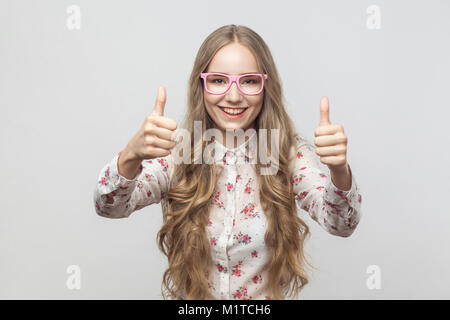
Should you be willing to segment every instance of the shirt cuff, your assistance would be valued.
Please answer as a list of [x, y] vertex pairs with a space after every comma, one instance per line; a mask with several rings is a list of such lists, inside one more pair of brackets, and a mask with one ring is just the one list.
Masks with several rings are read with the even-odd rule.
[[331, 175], [328, 175], [327, 179], [327, 183], [325, 199], [330, 202], [337, 205], [346, 204], [354, 208], [359, 208], [361, 201], [361, 197], [357, 183], [349, 165], [349, 170], [352, 178], [350, 190], [344, 191], [335, 186], [331, 179]]

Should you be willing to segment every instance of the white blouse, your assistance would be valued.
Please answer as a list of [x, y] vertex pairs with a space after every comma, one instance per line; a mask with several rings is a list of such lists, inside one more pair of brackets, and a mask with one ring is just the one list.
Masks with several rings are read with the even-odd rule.
[[[260, 205], [258, 182], [252, 164], [256, 153], [249, 146], [249, 142], [257, 137], [255, 132], [248, 140], [235, 149], [229, 149], [215, 140], [216, 152], [220, 151], [218, 158], [224, 169], [210, 200], [210, 218], [206, 229], [212, 252], [213, 263], [207, 273], [210, 291], [214, 299], [272, 299], [263, 287], [267, 274], [262, 269], [268, 258], [268, 252], [264, 243], [264, 236], [268, 223]], [[296, 157], [291, 166], [291, 180], [297, 208], [307, 211], [311, 218], [329, 233], [336, 236], [347, 237], [353, 233], [361, 217], [361, 195], [353, 173], [351, 189], [347, 191], [340, 190], [332, 183], [330, 175], [321, 171], [315, 150], [315, 146], [296, 134]], [[164, 211], [167, 205], [166, 198], [173, 171], [174, 160], [172, 155], [143, 161], [135, 178], [130, 180], [118, 174], [117, 162], [120, 152], [101, 170], [94, 192], [95, 211], [98, 215], [109, 218], [124, 218], [148, 205], [160, 202]]]

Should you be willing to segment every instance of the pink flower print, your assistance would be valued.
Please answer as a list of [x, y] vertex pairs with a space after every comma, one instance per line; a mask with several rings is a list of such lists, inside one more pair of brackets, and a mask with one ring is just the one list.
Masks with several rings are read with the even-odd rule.
[[343, 193], [343, 191], [339, 190], [335, 190], [335, 193], [339, 196], [344, 199], [346, 199], [346, 197]]
[[301, 174], [297, 175], [294, 175], [291, 180], [291, 183], [296, 185], [301, 182], [303, 177], [305, 177], [305, 175]]
[[299, 194], [296, 194], [295, 197], [296, 200], [301, 200], [305, 198], [307, 196], [308, 192], [306, 191]]
[[305, 167], [300, 168], [300, 170], [304, 170], [308, 167], [305, 166]]
[[246, 300], [252, 299], [252, 296], [248, 296], [247, 288], [241, 286], [236, 292], [232, 294], [233, 298], [237, 299]]
[[150, 179], [154, 176], [151, 174], [145, 173], [145, 176], [147, 180], [152, 180]]
[[106, 179], [103, 177], [102, 176], [100, 183], [103, 187], [104, 186], [106, 185]]
[[239, 261], [237, 265], [232, 266], [232, 275], [240, 277], [242, 273], [241, 269], [242, 263], [242, 261]]
[[167, 171], [168, 167], [168, 164], [166, 160], [164, 159], [158, 158], [158, 161], [163, 168], [164, 171]]
[[360, 204], [362, 202], [362, 198], [361, 194], [358, 194], [358, 200]]
[[151, 197], [152, 194], [151, 191], [148, 191], [147, 193], [147, 197]]
[[245, 217], [245, 219], [257, 217], [259, 218], [260, 216], [260, 214], [254, 210], [255, 208], [255, 204], [252, 203], [248, 203], [241, 211], [240, 213], [243, 213]]
[[319, 186], [315, 188], [318, 190], [321, 190], [325, 187], [323, 186]]
[[141, 181], [138, 181], [136, 186], [140, 192], [141, 190], [142, 192], [143, 184]]
[[235, 237], [235, 238], [238, 242], [239, 243], [249, 244], [251, 241], [251, 237], [247, 234], [242, 234], [240, 231]]
[[230, 152], [226, 152], [223, 158], [223, 164], [226, 165], [228, 164], [227, 160], [227, 156], [228, 158], [230, 156]]
[[250, 186], [253, 181], [253, 180], [251, 177], [245, 185], [246, 186], [244, 192], [244, 193], [251, 194], [252, 190], [251, 186]]
[[210, 240], [211, 245], [212, 245], [216, 246], [217, 242], [217, 239], [215, 237], [211, 237]]
[[208, 220], [208, 222], [207, 226], [211, 226], [212, 224], [211, 220]]
[[119, 188], [122, 190], [124, 190], [128, 189], [128, 186], [120, 186]]
[[219, 272], [222, 272], [227, 273], [227, 267], [222, 266], [220, 263], [217, 263], [216, 266]]
[[254, 258], [258, 257], [258, 252], [255, 250], [251, 252], [251, 257]]
[[327, 177], [327, 175], [322, 173], [320, 173], [320, 177], [325, 178]]
[[241, 178], [241, 176], [238, 174], [236, 177], [236, 184]]
[[300, 152], [297, 153], [297, 157], [299, 160], [302, 156], [303, 158], [303, 154]]
[[109, 177], [110, 173], [110, 168], [108, 167], [106, 171], [106, 175], [104, 176]]
[[325, 203], [334, 209], [337, 209], [337, 205], [333, 203], [326, 200], [325, 199]]
[[210, 198], [214, 201], [215, 205], [216, 205], [220, 208], [226, 209], [225, 208], [224, 203], [222, 200], [221, 202], [219, 198], [220, 196], [220, 192], [216, 192], [215, 194], [213, 193]]
[[252, 279], [253, 283], [257, 284], [258, 283], [262, 283], [262, 276], [260, 275], [255, 275]]
[[232, 183], [228, 182], [226, 185], [227, 191], [231, 191], [233, 188], [234, 187]]

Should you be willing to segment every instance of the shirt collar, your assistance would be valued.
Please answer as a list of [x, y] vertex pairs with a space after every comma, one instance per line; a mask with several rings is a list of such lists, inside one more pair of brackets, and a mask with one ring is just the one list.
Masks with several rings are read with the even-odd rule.
[[216, 151], [216, 155], [215, 157], [216, 161], [222, 162], [225, 159], [230, 156], [242, 157], [242, 158], [246, 157], [246, 160], [250, 161], [256, 157], [257, 147], [257, 135], [255, 130], [248, 138], [248, 140], [243, 143], [235, 148], [228, 148], [221, 144], [221, 143], [214, 139], [213, 143]]

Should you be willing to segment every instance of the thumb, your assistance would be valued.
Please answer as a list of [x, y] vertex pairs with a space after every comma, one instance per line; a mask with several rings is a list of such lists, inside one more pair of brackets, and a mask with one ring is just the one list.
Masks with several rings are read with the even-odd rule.
[[329, 118], [329, 102], [327, 97], [322, 97], [320, 101], [320, 124], [318, 125], [327, 125], [331, 124]]
[[164, 87], [160, 86], [158, 89], [156, 101], [154, 108], [151, 113], [151, 115], [156, 116], [163, 116], [164, 112], [165, 105], [166, 101], [166, 92]]

